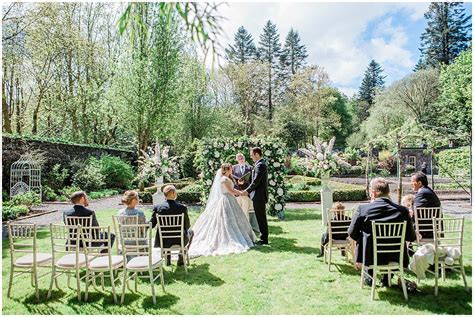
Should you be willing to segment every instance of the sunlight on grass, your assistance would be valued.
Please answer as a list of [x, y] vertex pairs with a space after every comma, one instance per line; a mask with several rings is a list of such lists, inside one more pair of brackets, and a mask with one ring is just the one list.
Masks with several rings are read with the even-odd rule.
[[[46, 302], [49, 275], [40, 281], [40, 304], [36, 300], [28, 275], [16, 280], [12, 290], [13, 298], [6, 298], [10, 265], [8, 242], [3, 240], [3, 314], [10, 314], [381, 314], [471, 314], [471, 295], [464, 290], [461, 278], [458, 274], [450, 273], [446, 282], [441, 284], [438, 299], [433, 294], [434, 280], [431, 276], [420, 284], [421, 293], [409, 295], [409, 302], [405, 303], [402, 292], [398, 287], [377, 289], [376, 301], [370, 302], [370, 290], [367, 286], [361, 290], [359, 286], [359, 272], [355, 270], [337, 253], [332, 271], [328, 271], [321, 258], [316, 258], [323, 229], [319, 211], [305, 209], [287, 211], [285, 221], [269, 217], [270, 246], [257, 247], [244, 254], [192, 259], [188, 275], [184, 275], [184, 268], [165, 267], [165, 280], [166, 294], [157, 286], [157, 304], [153, 306], [149, 285], [143, 280], [139, 286], [139, 295], [128, 291], [123, 306], [114, 304], [109, 287], [105, 292], [92, 290], [88, 303], [78, 302], [74, 289], [68, 289], [65, 276], [60, 279], [61, 290], [54, 289], [53, 298]], [[466, 221], [464, 259], [470, 287], [472, 270], [471, 233], [471, 221]], [[98, 220], [102, 225], [111, 224], [111, 215], [115, 214], [116, 210], [103, 210], [98, 212]], [[41, 250], [50, 250], [49, 235], [43, 230], [39, 244]], [[192, 223], [196, 220], [199, 214], [194, 208], [190, 213]], [[147, 211], [148, 218], [152, 212]]]

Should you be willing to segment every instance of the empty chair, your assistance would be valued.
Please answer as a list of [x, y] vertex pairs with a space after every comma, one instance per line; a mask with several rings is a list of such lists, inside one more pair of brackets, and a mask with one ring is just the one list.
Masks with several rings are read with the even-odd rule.
[[348, 238], [348, 230], [351, 223], [351, 219], [353, 211], [351, 210], [335, 210], [331, 209], [329, 211], [328, 218], [330, 219], [328, 222], [328, 243], [324, 247], [324, 259], [325, 263], [328, 263], [328, 268], [330, 271], [331, 267], [332, 253], [333, 249], [340, 250], [345, 252], [346, 259], [349, 261], [349, 253], [353, 254], [352, 246], [352, 242]]
[[[81, 226], [76, 226], [56, 225], [50, 224], [52, 255], [52, 272], [50, 286], [48, 294], [48, 298], [50, 298], [53, 286], [53, 280], [58, 279], [56, 278], [63, 274], [68, 274], [68, 287], [69, 285], [69, 274], [75, 273], [77, 289], [77, 296], [79, 301], [81, 301], [81, 296], [80, 281], [86, 278], [80, 276], [81, 271], [87, 269], [87, 261], [82, 242], [76, 243], [81, 237]], [[90, 256], [88, 260], [92, 260], [94, 258]]]
[[9, 283], [7, 295], [9, 298], [10, 296], [14, 278], [23, 274], [31, 274], [31, 282], [35, 289], [36, 298], [39, 300], [39, 296], [38, 279], [50, 273], [48, 272], [42, 275], [38, 275], [38, 267], [48, 267], [51, 265], [52, 257], [52, 253], [43, 253], [38, 252], [37, 243], [37, 229], [36, 224], [13, 224], [9, 222], [8, 224], [8, 228], [10, 247], [10, 256], [11, 262]]
[[118, 274], [116, 275], [113, 273], [123, 266], [123, 257], [119, 255], [112, 255], [110, 226], [105, 227], [91, 227], [87, 228], [81, 227], [81, 238], [83, 242], [87, 270], [85, 282], [85, 299], [87, 302], [88, 296], [88, 288], [91, 281], [95, 281], [95, 273], [97, 273], [101, 276], [103, 281], [105, 273], [109, 273], [114, 301], [116, 304], [117, 302], [115, 283], [118, 278]]
[[[135, 291], [138, 291], [138, 273], [143, 272], [147, 272], [149, 276], [140, 275], [140, 277], [149, 277], [153, 301], [156, 305], [156, 300], [154, 284], [156, 279], [160, 278], [163, 291], [165, 291], [164, 285], [163, 266], [161, 254], [157, 252], [153, 252], [151, 224], [123, 225], [119, 225], [119, 237], [122, 247], [122, 253], [124, 264], [123, 286], [122, 293], [121, 302], [123, 305], [126, 288], [130, 279], [135, 279]], [[159, 269], [159, 273], [155, 275], [154, 271]], [[131, 256], [134, 256], [129, 260], [127, 259]], [[128, 241], [125, 245], [124, 241]], [[147, 244], [143, 244], [146, 240]]]
[[465, 289], [468, 289], [466, 276], [463, 261], [463, 240], [464, 218], [460, 217], [461, 218], [451, 218], [433, 219], [432, 223], [434, 230], [434, 240], [435, 250], [443, 249], [443, 251], [451, 250], [457, 252], [456, 257], [452, 258], [452, 262], [451, 265], [446, 265], [446, 255], [435, 252], [434, 264], [435, 286], [435, 296], [438, 296], [438, 289], [439, 271], [441, 268], [443, 280], [445, 279], [445, 268], [448, 267], [454, 270], [460, 269], [460, 271], [464, 284]]
[[[389, 276], [388, 281], [390, 286], [391, 277], [390, 273], [397, 273], [399, 274], [405, 299], [408, 300], [407, 290], [405, 285], [403, 261], [405, 244], [406, 221], [397, 223], [378, 223], [372, 220], [373, 252], [373, 265], [367, 266], [363, 263], [361, 271], [361, 288], [363, 287], [364, 281], [365, 267], [369, 270], [373, 270], [371, 300], [374, 300], [375, 296], [375, 290], [377, 275], [382, 274], [388, 274]], [[392, 260], [387, 263], [380, 263], [380, 258]]]
[[161, 255], [164, 260], [168, 255], [170, 258], [173, 253], [176, 253], [183, 257], [183, 262], [186, 274], [187, 272], [187, 265], [189, 265], [189, 243], [185, 244], [184, 218], [184, 214], [179, 214], [177, 215], [157, 215], [157, 221], [161, 250]]

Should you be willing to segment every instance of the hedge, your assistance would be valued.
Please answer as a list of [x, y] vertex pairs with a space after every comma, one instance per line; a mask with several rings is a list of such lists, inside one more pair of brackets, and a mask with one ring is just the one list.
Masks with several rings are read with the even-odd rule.
[[[361, 201], [366, 200], [366, 194], [365, 189], [361, 188], [355, 189], [339, 189], [334, 191], [333, 196], [333, 201]], [[287, 202], [311, 202], [320, 201], [321, 199], [320, 194], [320, 190], [316, 191], [289, 191], [287, 194]]]
[[[195, 192], [179, 190], [177, 192], [178, 197], [177, 200], [178, 202], [189, 203], [198, 203], [200, 200], [201, 196], [201, 192]], [[153, 192], [148, 192], [144, 191], [146, 192], [139, 192], [139, 198], [141, 199], [142, 203], [152, 203], [153, 201], [153, 197], [151, 196], [155, 193]]]
[[311, 177], [307, 177], [299, 175], [295, 175], [295, 176], [289, 178], [288, 182], [291, 184], [304, 183], [309, 186], [317, 186], [321, 185], [321, 181], [319, 178]]
[[470, 160], [468, 147], [461, 147], [463, 148], [452, 149], [441, 151], [436, 155], [436, 160], [438, 164], [439, 168], [439, 175], [445, 177], [449, 177], [448, 172], [453, 176], [460, 177], [469, 178], [470, 172], [469, 162]]
[[26, 215], [28, 213], [29, 209], [26, 205], [21, 205], [13, 206], [9, 204], [3, 204], [2, 209], [2, 221], [12, 220], [17, 218], [20, 216]]

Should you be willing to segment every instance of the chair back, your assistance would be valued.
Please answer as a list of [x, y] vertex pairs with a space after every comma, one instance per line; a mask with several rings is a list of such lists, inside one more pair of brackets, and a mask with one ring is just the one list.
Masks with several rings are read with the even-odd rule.
[[[86, 264], [90, 257], [95, 257], [108, 256], [109, 260], [109, 267], [111, 267], [112, 258], [111, 255], [111, 237], [110, 226], [101, 226], [97, 227], [80, 227], [80, 237], [83, 242], [84, 246], [84, 252], [86, 256]], [[104, 254], [104, 250], [106, 251]]]
[[92, 225], [92, 223], [93, 215], [85, 217], [71, 216], [65, 216], [65, 224], [68, 226], [74, 226], [91, 227]]
[[132, 224], [126, 225], [118, 224], [119, 230], [119, 238], [122, 249], [122, 253], [124, 257], [125, 263], [127, 256], [147, 256], [151, 255], [152, 249], [152, 228], [150, 223], [148, 224]]
[[158, 228], [160, 243], [162, 250], [166, 244], [164, 242], [168, 240], [176, 241], [178, 238], [180, 241], [179, 247], [184, 246], [184, 214], [180, 214], [178, 215], [157, 215], [157, 220]]
[[463, 216], [458, 218], [436, 218], [432, 219], [432, 223], [434, 230], [434, 240], [436, 249], [439, 247], [452, 247], [459, 248], [462, 255], [462, 248], [464, 224], [464, 220]]
[[353, 210], [349, 209], [350, 210], [342, 210], [330, 209], [328, 215], [328, 230], [329, 240], [345, 240], [340, 238], [342, 236], [348, 237], [348, 230], [350, 226], [351, 220], [352, 220]]
[[33, 258], [35, 264], [36, 262], [37, 238], [37, 229], [36, 224], [30, 224], [14, 223], [8, 222], [8, 229], [11, 257], [13, 261], [13, 253], [33, 253]]
[[385, 257], [389, 254], [395, 255], [398, 254], [399, 256], [399, 263], [403, 266], [403, 262], [405, 243], [406, 221], [402, 222], [392, 223], [379, 223], [372, 220], [372, 225], [374, 264], [376, 267], [378, 264], [378, 256]]
[[433, 239], [434, 235], [434, 232], [432, 218], [442, 218], [442, 211], [441, 207], [419, 207], [414, 210], [415, 225], [415, 229], [417, 234], [417, 243], [420, 243], [419, 235], [421, 235], [422, 239]]
[[53, 258], [53, 264], [54, 262], [54, 258], [59, 255], [70, 254], [76, 254], [76, 259], [82, 252], [81, 243], [77, 244], [76, 241], [81, 240], [81, 226], [72, 226], [57, 224], [50, 224], [51, 245]]

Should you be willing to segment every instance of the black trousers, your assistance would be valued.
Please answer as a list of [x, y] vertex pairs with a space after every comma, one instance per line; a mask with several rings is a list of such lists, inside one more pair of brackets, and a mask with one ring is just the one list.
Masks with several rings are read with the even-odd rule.
[[259, 228], [261, 234], [260, 236], [260, 240], [266, 243], [268, 243], [268, 226], [266, 212], [266, 203], [265, 201], [255, 200], [254, 202], [253, 200], [253, 205]]

